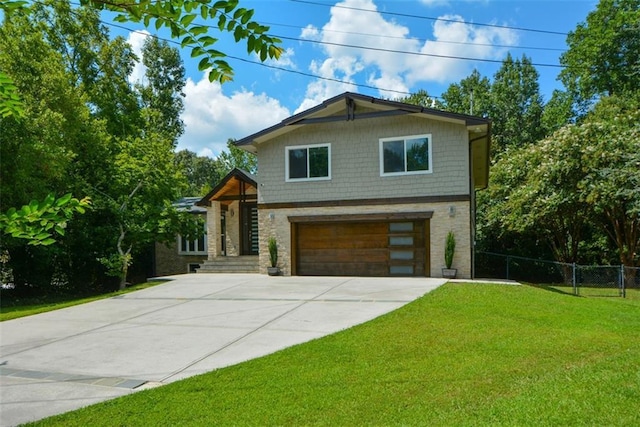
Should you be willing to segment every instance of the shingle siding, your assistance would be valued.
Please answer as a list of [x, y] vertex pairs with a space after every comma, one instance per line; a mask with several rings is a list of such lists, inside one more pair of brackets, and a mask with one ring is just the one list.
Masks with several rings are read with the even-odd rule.
[[[259, 170], [259, 203], [271, 203], [356, 199], [455, 195], [469, 195], [468, 133], [464, 125], [407, 116], [371, 119], [308, 125], [258, 146]], [[379, 138], [432, 134], [433, 173], [428, 174], [380, 177]], [[285, 150], [287, 146], [315, 144], [331, 143], [331, 180], [311, 182], [285, 182]]]

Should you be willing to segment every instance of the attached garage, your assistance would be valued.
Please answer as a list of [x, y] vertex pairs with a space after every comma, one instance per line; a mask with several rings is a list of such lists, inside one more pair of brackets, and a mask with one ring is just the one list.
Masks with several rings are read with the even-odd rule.
[[292, 230], [292, 274], [304, 276], [322, 275], [331, 276], [426, 276], [430, 270], [429, 263], [429, 222], [433, 212], [413, 212], [407, 213], [347, 215], [296, 216], [289, 216]]

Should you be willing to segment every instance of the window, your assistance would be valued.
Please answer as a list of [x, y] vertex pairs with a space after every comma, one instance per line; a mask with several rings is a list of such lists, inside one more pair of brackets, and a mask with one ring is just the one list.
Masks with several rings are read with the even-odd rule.
[[317, 144], [319, 145], [297, 146], [287, 147], [285, 161], [286, 167], [285, 181], [320, 180], [326, 180], [331, 179], [331, 163], [330, 144]]
[[[207, 254], [206, 234], [203, 234], [200, 238], [193, 240], [189, 240], [180, 235], [178, 238], [178, 250], [179, 254], [184, 255], [196, 255]], [[205, 224], [205, 232], [206, 230], [206, 222]]]
[[382, 176], [391, 175], [430, 173], [432, 168], [431, 143], [431, 134], [402, 137], [386, 138], [380, 140], [380, 172]]

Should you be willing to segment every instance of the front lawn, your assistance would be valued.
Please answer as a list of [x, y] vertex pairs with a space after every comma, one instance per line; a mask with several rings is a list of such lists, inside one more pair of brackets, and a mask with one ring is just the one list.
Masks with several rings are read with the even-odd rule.
[[253, 361], [99, 404], [37, 423], [41, 425], [79, 426], [222, 425], [511, 425], [640, 425], [640, 301], [617, 298], [582, 298], [527, 286], [448, 284], [401, 309], [363, 325]]

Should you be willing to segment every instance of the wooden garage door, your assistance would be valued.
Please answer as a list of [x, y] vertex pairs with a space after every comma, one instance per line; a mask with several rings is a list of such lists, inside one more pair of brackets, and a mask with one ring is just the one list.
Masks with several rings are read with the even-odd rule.
[[296, 274], [301, 275], [358, 276], [425, 276], [427, 253], [427, 229], [425, 220], [409, 221], [404, 221], [309, 223], [297, 223], [296, 238], [297, 245], [296, 262]]

